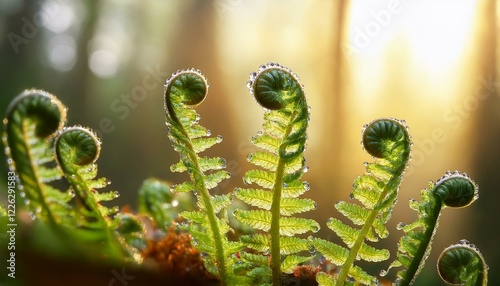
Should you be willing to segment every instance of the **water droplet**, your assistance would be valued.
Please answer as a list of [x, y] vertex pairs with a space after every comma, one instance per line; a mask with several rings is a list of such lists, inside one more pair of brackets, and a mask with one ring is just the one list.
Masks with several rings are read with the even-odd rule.
[[467, 239], [463, 239], [459, 241], [458, 244], [465, 245], [470, 245], [470, 243]]
[[216, 139], [217, 144], [218, 143], [222, 142], [223, 138], [222, 135], [218, 135]]
[[212, 132], [211, 134], [211, 130], [207, 129], [206, 132], [206, 136], [211, 136]]
[[366, 168], [369, 164], [369, 163], [365, 161], [364, 163], [363, 161], [363, 164]]
[[221, 168], [225, 168], [227, 167], [227, 163], [225, 159], [224, 158], [220, 158], [219, 161], [220, 166]]
[[4, 125], [7, 125], [8, 123], [8, 119], [6, 118], [4, 118], [3, 121], [2, 121]]
[[317, 233], [320, 229], [321, 228], [317, 225], [313, 225], [311, 226], [311, 230], [313, 233]]
[[385, 270], [381, 270], [379, 274], [379, 275], [383, 277], [387, 275], [389, 273]]
[[27, 195], [23, 192], [20, 192], [19, 195], [22, 199], [23, 198]]
[[196, 197], [198, 195], [198, 191], [197, 190], [193, 190], [193, 193]]
[[257, 134], [257, 136], [262, 136], [263, 135], [263, 131], [258, 131]]
[[287, 188], [288, 186], [288, 184], [284, 182], [283, 184], [283, 188]]
[[312, 245], [311, 244], [308, 248], [308, 250], [311, 255], [315, 255], [316, 254], [316, 250], [314, 246]]
[[307, 182], [303, 182], [303, 186], [306, 191], [309, 191], [310, 189], [310, 184], [306, 181]]
[[353, 193], [351, 192], [349, 195], [350, 200], [351, 199], [354, 199], [355, 197]]
[[255, 81], [251, 80], [248, 80], [246, 85], [249, 90], [250, 88], [251, 93], [253, 93], [252, 90], [253, 82]]
[[210, 255], [206, 252], [201, 252], [200, 255], [202, 259], [207, 259], [209, 256]]
[[112, 182], [109, 180], [107, 180], [106, 183], [108, 185], [110, 185]]
[[120, 193], [116, 192], [114, 194], [114, 198], [118, 198], [120, 195]]
[[36, 219], [36, 215], [32, 212], [30, 211], [28, 214], [32, 220], [35, 220]]
[[253, 156], [252, 154], [248, 154], [246, 158], [247, 161], [250, 162], [251, 162], [251, 160]]
[[397, 230], [401, 230], [407, 225], [405, 223], [401, 222], [399, 222], [396, 227]]
[[117, 206], [115, 206], [111, 208], [111, 213], [118, 213], [119, 211], [119, 207]]
[[26, 199], [25, 198], [24, 203], [27, 207], [28, 206], [30, 205], [30, 200]]
[[318, 205], [317, 204], [316, 202], [313, 202], [313, 210], [316, 210]]
[[303, 169], [303, 173], [307, 173], [309, 169], [309, 167], [308, 166], [304, 166]]
[[175, 207], [177, 207], [179, 205], [179, 201], [177, 200], [173, 200], [172, 202], [172, 206]]

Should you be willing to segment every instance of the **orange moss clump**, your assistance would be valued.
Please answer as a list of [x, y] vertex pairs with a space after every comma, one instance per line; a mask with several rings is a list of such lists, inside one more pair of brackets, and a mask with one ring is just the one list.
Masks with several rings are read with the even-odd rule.
[[176, 230], [175, 223], [169, 229], [168, 233], [159, 240], [148, 240], [146, 249], [143, 254], [145, 261], [149, 259], [156, 261], [160, 272], [164, 274], [185, 278], [190, 277], [196, 281], [204, 280], [208, 282], [216, 280], [214, 276], [207, 272], [203, 264], [200, 254], [190, 243], [190, 234]]

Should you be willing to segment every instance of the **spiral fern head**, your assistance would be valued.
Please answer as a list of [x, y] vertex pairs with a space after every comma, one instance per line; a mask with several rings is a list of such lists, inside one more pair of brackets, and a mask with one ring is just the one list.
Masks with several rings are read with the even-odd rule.
[[411, 143], [407, 130], [406, 124], [403, 120], [399, 120], [390, 118], [382, 118], [373, 121], [370, 123], [364, 126], [362, 138], [362, 143], [366, 151], [371, 155], [378, 158], [385, 158], [391, 155], [395, 149], [403, 147], [402, 149], [407, 150], [403, 157], [408, 157]]
[[290, 69], [283, 66], [277, 63], [267, 63], [269, 64], [259, 66], [259, 72], [251, 72], [247, 86], [251, 94], [255, 97], [256, 101], [263, 107], [270, 110], [277, 110], [282, 108], [292, 102], [296, 102], [296, 96], [303, 97], [303, 88], [297, 75], [293, 73]]
[[32, 89], [30, 90], [25, 90], [13, 100], [7, 108], [6, 119], [9, 120], [13, 117], [17, 117], [21, 116], [25, 118], [32, 118], [36, 123], [35, 135], [39, 137], [51, 137], [55, 136], [56, 132], [62, 128], [66, 121], [66, 116], [67, 110], [57, 97], [43, 90]]
[[456, 208], [460, 208], [468, 206], [474, 202], [479, 197], [478, 193], [479, 189], [477, 184], [466, 174], [458, 171], [453, 172], [448, 172], [442, 177], [438, 180], [434, 188], [434, 193], [442, 199], [445, 206]]
[[59, 164], [75, 164], [81, 166], [94, 163], [99, 157], [101, 146], [101, 142], [93, 132], [85, 128], [78, 126], [65, 128], [56, 139], [55, 145], [56, 149], [56, 158]]
[[441, 254], [438, 259], [437, 267], [440, 277], [449, 285], [487, 285], [487, 278], [488, 266], [487, 266], [483, 256], [477, 247], [466, 240], [462, 240], [457, 243], [446, 248]]
[[171, 97], [174, 102], [181, 103], [181, 102], [189, 106], [195, 106], [203, 102], [208, 93], [209, 84], [205, 76], [198, 69], [190, 68], [192, 69], [179, 70], [173, 74], [166, 82], [165, 87], [165, 95]]
[[6, 116], [3, 120], [4, 130], [2, 139], [11, 169], [16, 172], [23, 187], [22, 193], [26, 196], [24, 202], [28, 203], [26, 207], [29, 211], [32, 218], [40, 218], [54, 225], [63, 220], [69, 217], [68, 202], [71, 198], [70, 194], [58, 197], [58, 199], [49, 199], [52, 194], [57, 194], [52, 187], [46, 184], [62, 178], [60, 170], [52, 165], [54, 158], [51, 146], [53, 137], [60, 131], [65, 123], [67, 109], [55, 96], [43, 90], [31, 89], [24, 91], [12, 100], [7, 109]]

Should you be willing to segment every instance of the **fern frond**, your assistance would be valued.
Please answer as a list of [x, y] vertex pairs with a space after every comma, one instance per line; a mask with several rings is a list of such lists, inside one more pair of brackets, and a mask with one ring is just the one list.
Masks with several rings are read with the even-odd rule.
[[156, 224], [156, 226], [166, 232], [172, 223], [178, 216], [180, 212], [190, 210], [194, 208], [194, 203], [191, 194], [181, 193], [173, 193], [168, 183], [164, 181], [154, 178], [149, 178], [144, 181], [141, 186], [138, 193], [138, 213], [151, 217]]
[[304, 240], [296, 240], [292, 242], [292, 236], [310, 231], [317, 232], [320, 226], [314, 220], [292, 217], [293, 215], [317, 208], [315, 202], [309, 199], [302, 199], [296, 198], [309, 189], [309, 184], [300, 180], [307, 169], [304, 165], [303, 153], [306, 143], [309, 112], [303, 88], [298, 77], [287, 68], [275, 63], [260, 66], [259, 73], [251, 73], [248, 85], [250, 92], [265, 110], [263, 128], [265, 132], [260, 132], [252, 138], [252, 144], [262, 149], [248, 155], [246, 160], [263, 169], [255, 169], [246, 172], [243, 179], [245, 184], [256, 184], [262, 189], [246, 188], [237, 188], [234, 193], [237, 198], [250, 205], [259, 208], [259, 210], [243, 210], [235, 212], [235, 217], [242, 223], [271, 234], [255, 234], [243, 237], [242, 241], [249, 247], [265, 255], [271, 251], [271, 261], [269, 265], [272, 271], [274, 285], [281, 285], [282, 270], [291, 271], [292, 266], [309, 259], [311, 257], [289, 256], [289, 254], [308, 250], [308, 242]]
[[101, 142], [93, 132], [86, 128], [76, 126], [74, 127], [66, 127], [59, 133], [55, 139], [54, 144], [56, 160], [70, 186], [75, 192], [78, 203], [76, 212], [78, 219], [77, 223], [80, 228], [80, 233], [87, 231], [93, 236], [101, 238], [100, 241], [104, 242], [106, 253], [112, 258], [120, 260], [127, 256], [139, 263], [142, 259], [138, 251], [126, 243], [116, 230], [120, 222], [116, 215], [118, 211], [118, 207], [106, 207], [101, 202], [113, 200], [119, 196], [118, 192], [98, 192], [95, 186], [103, 186], [102, 180], [93, 180], [97, 172], [97, 166], [95, 163], [99, 156], [101, 148]]
[[14, 99], [8, 107], [3, 123], [4, 127], [3, 143], [6, 147], [5, 150], [11, 170], [15, 171], [20, 181], [18, 187], [20, 203], [29, 211], [32, 218], [37, 218], [47, 222], [53, 226], [59, 224], [67, 226], [72, 226], [69, 202], [74, 195], [70, 192], [61, 192], [47, 184], [63, 177], [60, 170], [54, 167], [54, 156], [52, 147], [54, 135], [63, 127], [66, 120], [66, 107], [53, 95], [41, 90], [30, 89], [23, 92]]
[[[410, 200], [410, 208], [418, 212], [418, 217], [416, 221], [407, 225], [401, 223], [397, 226], [406, 233], [400, 240], [398, 250], [397, 259], [390, 266], [388, 270], [394, 267], [405, 267], [397, 273], [398, 279], [396, 285], [411, 285], [423, 267], [427, 258], [430, 254], [433, 237], [436, 232], [439, 218], [442, 208], [447, 207], [461, 208], [469, 205], [478, 198], [478, 186], [467, 174], [456, 171], [454, 172], [448, 172], [435, 183], [430, 182], [429, 187], [421, 192], [421, 202], [419, 203], [415, 200]], [[384, 270], [381, 274], [385, 275], [388, 272]]]
[[208, 271], [220, 278], [223, 285], [240, 281], [233, 273], [234, 262], [231, 255], [242, 248], [240, 243], [230, 243], [225, 235], [231, 230], [228, 223], [227, 212], [231, 200], [230, 196], [213, 196], [209, 193], [209, 189], [215, 188], [221, 181], [230, 177], [229, 172], [223, 170], [226, 166], [225, 160], [221, 158], [199, 157], [200, 153], [222, 141], [222, 136], [211, 137], [211, 132], [198, 124], [200, 116], [191, 108], [201, 103], [205, 98], [208, 92], [208, 83], [205, 77], [199, 70], [193, 69], [176, 71], [166, 82], [164, 97], [169, 137], [175, 150], [180, 154], [180, 161], [170, 167], [172, 172], [188, 172], [191, 180], [171, 187], [176, 192], [194, 192], [197, 198], [199, 211], [180, 213], [190, 221], [189, 231], [193, 238], [194, 245], [203, 253], [205, 266]]
[[452, 245], [443, 250], [438, 259], [438, 264], [437, 266], [439, 275], [447, 284], [452, 285], [477, 286], [486, 286], [488, 283], [488, 266], [485, 261], [483, 256], [477, 247], [466, 240], [461, 240], [456, 244]]
[[376, 278], [368, 274], [354, 264], [355, 260], [360, 259], [373, 262], [383, 261], [389, 258], [389, 251], [385, 249], [378, 249], [366, 243], [377, 241], [388, 236], [388, 232], [385, 226], [390, 217], [397, 198], [397, 194], [404, 170], [407, 166], [410, 156], [411, 137], [409, 136], [405, 122], [389, 118], [382, 118], [374, 121], [364, 126], [362, 138], [363, 146], [368, 153], [376, 158], [375, 163], [365, 163], [365, 174], [354, 181], [351, 198], [358, 200], [361, 204], [340, 201], [335, 205], [336, 209], [348, 219], [357, 227], [353, 227], [337, 219], [330, 219], [327, 226], [335, 232], [346, 244], [347, 248], [319, 239], [313, 240], [313, 245], [328, 259], [341, 268], [335, 279], [335, 285], [345, 285], [348, 276], [361, 283], [368, 284], [375, 283]]

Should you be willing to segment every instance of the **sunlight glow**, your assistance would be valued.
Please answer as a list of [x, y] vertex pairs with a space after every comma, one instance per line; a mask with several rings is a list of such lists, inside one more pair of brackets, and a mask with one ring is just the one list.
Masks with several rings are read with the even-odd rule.
[[[377, 95], [382, 90], [375, 90], [389, 75], [393, 82], [408, 80], [412, 82], [418, 82], [417, 88], [410, 91], [419, 94], [421, 101], [427, 101], [432, 99], [434, 103], [443, 104], [451, 100], [455, 93], [453, 87], [467, 63], [466, 58], [470, 56], [470, 51], [474, 28], [477, 2], [472, 0], [450, 1], [431, 1], [425, 0], [412, 2], [396, 0], [371, 2], [371, 7], [367, 8], [366, 1], [353, 0], [351, 8], [346, 40], [343, 44], [343, 50], [351, 69], [356, 71], [353, 83], [360, 100], [377, 101]], [[403, 91], [394, 90], [397, 86], [385, 91], [396, 94]]]

